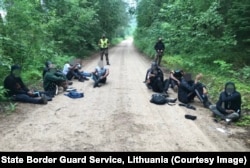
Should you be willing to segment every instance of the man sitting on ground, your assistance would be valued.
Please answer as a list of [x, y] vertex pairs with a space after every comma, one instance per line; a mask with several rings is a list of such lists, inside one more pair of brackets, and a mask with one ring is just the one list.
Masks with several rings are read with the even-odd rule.
[[196, 80], [192, 80], [192, 75], [188, 73], [186, 75], [185, 73], [183, 77], [181, 80], [180, 84], [178, 88], [178, 100], [183, 103], [186, 104], [187, 104], [193, 101], [196, 96], [197, 96], [202, 103], [203, 103], [204, 107], [208, 108], [211, 104], [208, 99], [206, 87], [201, 83], [199, 81], [202, 77], [203, 76], [202, 74], [198, 74], [195, 79]]
[[66, 75], [66, 76], [68, 80], [72, 80], [73, 76], [74, 77], [80, 81], [80, 82], [84, 82], [85, 79], [79, 70], [79, 65], [81, 64], [77, 63], [73, 65], [72, 65], [68, 63], [67, 62], [64, 66], [63, 70], [63, 74]]
[[168, 83], [169, 86], [167, 87], [171, 87], [176, 93], [178, 91], [178, 87], [180, 84], [182, 78], [184, 74], [184, 71], [182, 70], [174, 70], [170, 72], [170, 75]]
[[39, 104], [47, 104], [48, 98], [45, 94], [40, 94], [40, 92], [34, 92], [34, 91], [27, 88], [23, 82], [20, 76], [21, 72], [21, 67], [18, 65], [13, 65], [11, 68], [11, 70], [10, 75], [7, 76], [4, 81], [4, 88], [8, 90], [6, 95], [7, 97], [11, 97], [12, 100], [21, 102]]
[[107, 79], [107, 77], [109, 74], [109, 69], [103, 65], [103, 61], [101, 59], [98, 63], [98, 66], [96, 67], [94, 72], [93, 73], [94, 87], [93, 85], [94, 89], [96, 87], [100, 87], [99, 83], [100, 84], [101, 83], [105, 84]]
[[164, 75], [162, 71], [158, 66], [156, 62], [154, 62], [151, 64], [151, 68], [147, 71], [146, 78], [146, 84], [148, 88], [153, 90], [155, 92], [161, 93], [165, 93], [166, 95], [167, 91], [167, 81], [169, 80], [165, 80], [164, 82]]
[[213, 112], [214, 116], [219, 116], [222, 120], [226, 120], [228, 122], [235, 121], [239, 119], [241, 114], [241, 94], [237, 91], [236, 90], [235, 84], [232, 82], [227, 82], [225, 85], [225, 89], [224, 91], [220, 93], [219, 99], [216, 104], [217, 105], [210, 105], [209, 107], [212, 112]]
[[[59, 77], [63, 78], [67, 80], [67, 85], [71, 85], [74, 83], [72, 81], [68, 81], [66, 77], [67, 76], [63, 74], [63, 72], [57, 69], [56, 70], [55, 75]], [[43, 80], [45, 75], [48, 71], [49, 71], [50, 67], [52, 64], [52, 62], [50, 61], [46, 61], [45, 64], [45, 66], [43, 70], [43, 75], [42, 73], [43, 76]]]
[[65, 76], [63, 75], [60, 76], [56, 74], [57, 72], [57, 70], [55, 66], [56, 65], [50, 64], [48, 70], [45, 74], [43, 82], [43, 86], [45, 91], [49, 92], [52, 97], [53, 97], [57, 94], [58, 90], [58, 86], [61, 87], [59, 86], [63, 87], [63, 89], [65, 92], [68, 87], [67, 80]]

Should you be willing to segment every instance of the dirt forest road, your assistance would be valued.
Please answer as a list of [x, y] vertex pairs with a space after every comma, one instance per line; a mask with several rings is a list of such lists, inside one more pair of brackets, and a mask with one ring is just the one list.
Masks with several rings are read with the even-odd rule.
[[[84, 98], [76, 99], [72, 99], [61, 93], [46, 105], [19, 104], [16, 112], [11, 115], [5, 115], [1, 114], [0, 123], [0, 151], [250, 151], [241, 139], [237, 139], [232, 136], [239, 132], [245, 131], [232, 125], [227, 126], [220, 123], [213, 122], [210, 111], [202, 107], [196, 99], [197, 110], [188, 109], [177, 104], [173, 106], [165, 105], [160, 106], [152, 104], [149, 101], [153, 91], [147, 89], [143, 82], [146, 71], [150, 66], [150, 61], [143, 56], [134, 48], [132, 39], [129, 39], [110, 49], [110, 74], [108, 77], [107, 84], [99, 88], [93, 88], [93, 80], [82, 82], [74, 81], [72, 86], [80, 92], [84, 92]], [[83, 61], [83, 69], [87, 71], [92, 71], [97, 64], [99, 57], [95, 57]], [[184, 117], [185, 114], [190, 114], [198, 116], [196, 120], [189, 120]], [[177, 98], [176, 93], [169, 91], [170, 97]], [[165, 74], [166, 79], [169, 74]]]

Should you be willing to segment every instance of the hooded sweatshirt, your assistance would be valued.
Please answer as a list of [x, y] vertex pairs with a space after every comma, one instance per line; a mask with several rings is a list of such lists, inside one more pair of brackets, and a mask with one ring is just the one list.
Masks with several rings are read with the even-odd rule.
[[[218, 102], [216, 104], [217, 109], [222, 113], [227, 115], [226, 110], [234, 110], [236, 113], [239, 109], [239, 115], [241, 112], [241, 97], [240, 93], [236, 91], [236, 88], [234, 83], [232, 82], [228, 82], [225, 84], [225, 88], [224, 91], [220, 93], [220, 96]], [[227, 89], [228, 85], [229, 85], [233, 86], [233, 90], [231, 94], [229, 94], [227, 93]]]

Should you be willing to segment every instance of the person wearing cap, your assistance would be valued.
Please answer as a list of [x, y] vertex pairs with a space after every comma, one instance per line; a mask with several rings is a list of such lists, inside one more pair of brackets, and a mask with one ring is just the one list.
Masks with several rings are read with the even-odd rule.
[[218, 116], [219, 117], [227, 122], [235, 121], [239, 119], [241, 115], [241, 105], [242, 101], [241, 98], [241, 94], [237, 91], [234, 83], [232, 82], [227, 82], [225, 85], [224, 91], [221, 92], [219, 96], [219, 100], [217, 101], [216, 105], [210, 105], [209, 107], [211, 111], [212, 111], [214, 116]]
[[178, 89], [178, 100], [183, 103], [186, 104], [188, 104], [193, 101], [196, 96], [197, 96], [199, 100], [204, 104], [202, 105], [206, 108], [209, 108], [209, 105], [211, 105], [210, 101], [208, 99], [208, 93], [206, 88], [205, 85], [200, 82], [200, 80], [203, 76], [201, 73], [196, 76], [195, 80], [192, 80], [192, 75], [189, 73], [185, 73], [183, 77], [180, 82]]
[[5, 78], [4, 83], [4, 87], [7, 91], [6, 97], [11, 97], [12, 100], [21, 102], [39, 104], [47, 104], [48, 98], [45, 94], [41, 94], [40, 92], [34, 92], [34, 91], [27, 88], [22, 80], [20, 76], [21, 72], [21, 67], [19, 65], [15, 65], [11, 66], [11, 71], [9, 75]]
[[[57, 69], [56, 68], [56, 72], [53, 74], [55, 75], [66, 80], [67, 81], [67, 85], [71, 85], [74, 83], [72, 81], [68, 81], [66, 75], [63, 75], [65, 74], [61, 71]], [[46, 61], [45, 64], [45, 66], [43, 70], [43, 74], [42, 75], [44, 80], [44, 78], [45, 74], [49, 71], [50, 67], [50, 66], [54, 66], [55, 68], [55, 65], [50, 61]]]
[[108, 53], [108, 49], [110, 42], [109, 44], [109, 39], [107, 38], [105, 34], [103, 34], [101, 39], [99, 41], [98, 45], [100, 48], [100, 53], [101, 61], [103, 61], [103, 55], [105, 55], [106, 59], [107, 66], [108, 65], [110, 65], [109, 60]]
[[43, 83], [44, 90], [47, 92], [53, 97], [57, 94], [58, 88], [57, 86], [62, 87], [64, 87], [63, 88], [65, 92], [68, 87], [68, 85], [66, 77], [63, 75], [58, 75], [57, 72], [56, 66], [54, 64], [50, 64], [48, 68], [48, 71], [45, 73]]
[[155, 61], [158, 65], [159, 67], [162, 59], [162, 58], [165, 48], [165, 46], [163, 42], [162, 43], [162, 38], [160, 37], [159, 36], [158, 40], [154, 46], [154, 48], [156, 52]]
[[163, 93], [167, 93], [167, 87], [166, 89], [167, 80], [164, 81], [164, 75], [162, 71], [159, 67], [156, 62], [152, 62], [151, 64], [151, 68], [147, 70], [146, 79], [146, 87], [147, 85], [148, 89], [152, 89], [154, 92]]
[[99, 60], [98, 65], [95, 69], [93, 73], [92, 79], [94, 80], [94, 86], [92, 87], [96, 88], [94, 87], [99, 87], [102, 86], [98, 84], [102, 83], [105, 84], [107, 80], [107, 76], [109, 75], [109, 69], [103, 65], [103, 61]]
[[49, 66], [53, 63], [50, 61], [46, 61], [45, 64], [45, 66], [43, 70], [43, 75], [42, 73], [43, 79], [44, 77], [47, 71], [48, 73], [49, 69]]

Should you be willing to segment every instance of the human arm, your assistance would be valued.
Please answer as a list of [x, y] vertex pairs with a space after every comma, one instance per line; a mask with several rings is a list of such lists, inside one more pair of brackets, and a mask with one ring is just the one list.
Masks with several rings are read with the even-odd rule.
[[[219, 100], [216, 105], [218, 110], [221, 111], [221, 112], [226, 114], [235, 112], [239, 110], [240, 112], [241, 110], [241, 96], [239, 92], [234, 92], [233, 94], [229, 95], [228, 96], [225, 91], [220, 94]], [[225, 105], [223, 108], [222, 104], [226, 104]], [[230, 103], [230, 106], [225, 106], [228, 105], [229, 105]]]
[[180, 81], [174, 76], [174, 71], [171, 71], [170, 74], [170, 78], [177, 82], [178, 84], [179, 85], [180, 85]]
[[56, 81], [60, 82], [65, 81], [65, 78], [62, 76], [57, 76], [56, 73], [47, 73], [45, 77], [46, 80], [53, 82], [58, 82]]
[[109, 74], [109, 69], [106, 69], [105, 74], [100, 78], [106, 78]]

